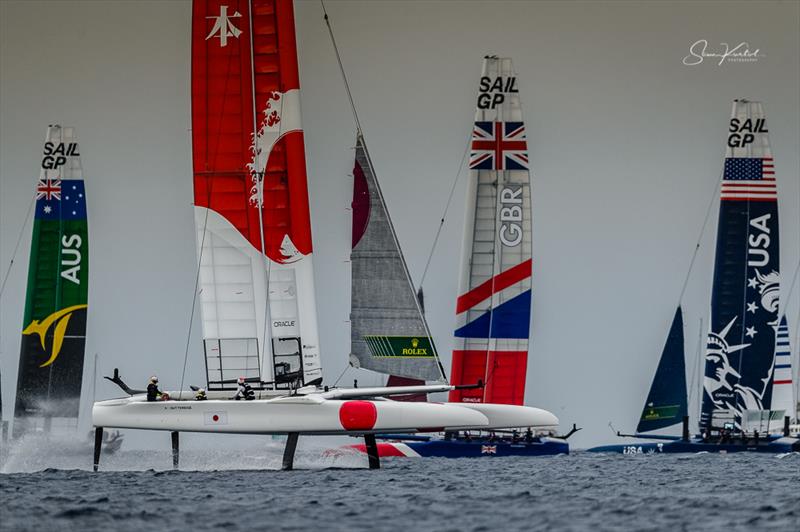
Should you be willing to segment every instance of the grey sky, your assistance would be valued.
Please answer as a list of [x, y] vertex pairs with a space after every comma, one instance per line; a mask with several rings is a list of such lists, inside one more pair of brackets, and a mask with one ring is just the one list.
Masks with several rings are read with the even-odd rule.
[[[573, 421], [586, 428], [573, 441], [581, 447], [609, 440], [608, 421], [631, 430], [639, 414], [662, 348], [691, 255], [721, 168], [731, 99], [743, 97], [765, 101], [778, 178], [784, 282], [800, 259], [800, 4], [793, 2], [338, 2], [327, 3], [369, 148], [414, 279], [418, 282], [471, 128], [482, 55], [489, 53], [513, 57], [527, 121], [533, 184], [534, 270], [533, 338], [526, 402], [555, 412], [566, 429]], [[192, 209], [190, 113], [190, 1], [30, 2], [1, 1], [0, 20], [0, 265], [5, 273], [38, 173], [39, 150], [49, 122], [77, 127], [87, 187], [91, 242], [87, 380], [96, 351], [104, 374], [116, 366], [136, 384], [156, 371], [167, 389], [179, 384], [187, 337], [196, 262]], [[296, 2], [303, 114], [310, 184], [321, 345], [326, 381], [334, 381], [346, 365], [348, 346], [350, 211], [354, 125], [318, 1]], [[429, 322], [449, 368], [466, 176], [463, 172], [424, 286]], [[11, 414], [31, 229], [27, 226], [0, 310], [0, 359], [6, 417]], [[715, 205], [684, 300], [689, 375], [695, 372], [698, 322], [708, 311], [716, 221]], [[691, 44], [706, 38], [711, 49], [744, 41], [762, 54], [755, 63], [682, 65]], [[197, 319], [189, 345], [188, 383], [204, 380]], [[794, 342], [798, 317], [798, 290], [787, 308]], [[106, 382], [98, 384], [98, 398], [118, 393]], [[378, 379], [350, 370], [342, 381]], [[689, 382], [693, 402], [699, 389]]]

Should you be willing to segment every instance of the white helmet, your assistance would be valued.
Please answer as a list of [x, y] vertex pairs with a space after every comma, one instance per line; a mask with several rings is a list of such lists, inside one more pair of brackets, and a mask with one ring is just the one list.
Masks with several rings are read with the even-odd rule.
[[150, 377], [150, 382], [156, 384], [154, 383], [158, 383], [158, 379], [157, 376], [154, 375]]
[[198, 391], [198, 393], [203, 394], [207, 393], [205, 392], [207, 391], [203, 388], [199, 388]]

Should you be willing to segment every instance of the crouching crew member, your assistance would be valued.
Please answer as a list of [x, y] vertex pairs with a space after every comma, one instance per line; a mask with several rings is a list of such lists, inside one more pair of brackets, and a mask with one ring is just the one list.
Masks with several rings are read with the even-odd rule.
[[234, 398], [236, 400], [251, 400], [255, 399], [255, 394], [250, 385], [246, 382], [244, 377], [238, 377], [238, 389], [236, 394]]

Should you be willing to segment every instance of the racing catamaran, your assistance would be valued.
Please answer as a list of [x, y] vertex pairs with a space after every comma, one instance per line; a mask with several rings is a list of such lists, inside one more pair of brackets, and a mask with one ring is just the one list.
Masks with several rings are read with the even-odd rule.
[[[79, 146], [74, 128], [50, 124], [45, 138], [33, 205], [34, 216], [17, 384], [15, 398], [13, 430], [13, 438], [41, 434], [46, 436], [52, 433], [75, 436], [80, 412], [88, 304], [89, 268], [89, 248], [86, 200]], [[123, 442], [118, 432], [105, 438], [107, 452], [114, 452]], [[74, 442], [83, 445], [83, 436]], [[66, 441], [59, 441], [62, 451]]]
[[[461, 265], [461, 289], [456, 304], [457, 321], [451, 378], [454, 384], [484, 383], [479, 387], [459, 387], [449, 392], [449, 403], [473, 408], [503, 410], [530, 409], [539, 413], [540, 421], [537, 425], [517, 425], [504, 431], [462, 433], [451, 430], [442, 436], [417, 436], [406, 438], [396, 435], [381, 435], [387, 442], [379, 444], [380, 456], [437, 457], [523, 456], [569, 453], [565, 439], [552, 437], [558, 429], [559, 420], [547, 411], [523, 406], [528, 352], [531, 299], [531, 196], [526, 135], [515, 73], [510, 59], [486, 56], [483, 62], [473, 130], [470, 141], [469, 179]], [[362, 140], [360, 136], [356, 146], [355, 180], [353, 206], [353, 305], [375, 290], [363, 281], [364, 277], [393, 279], [398, 277], [375, 255], [376, 243], [381, 240], [402, 260], [402, 254], [392, 232], [381, 229], [389, 215]], [[363, 330], [354, 311], [352, 337], [354, 354], [361, 366], [394, 376], [423, 380], [444, 379], [432, 339], [426, 340], [425, 353], [431, 353], [428, 359], [387, 358], [379, 352], [365, 353], [360, 344], [367, 331]], [[385, 306], [406, 305], [419, 327], [427, 327], [409, 277], [407, 281], [385, 297]], [[389, 330], [395, 322], [391, 319], [382, 330]], [[365, 445], [353, 445], [357, 449], [366, 452]], [[413, 370], [425, 363], [426, 371]]]
[[[656, 443], [600, 446], [589, 451], [634, 454], [646, 452], [779, 452], [800, 451], [800, 438], [790, 436], [790, 418], [797, 415], [791, 408], [791, 368], [786, 321], [779, 313], [780, 297], [778, 211], [775, 166], [769, 142], [766, 120], [761, 102], [735, 100], [729, 125], [726, 155], [720, 191], [720, 203], [715, 267], [711, 301], [711, 322], [706, 344], [702, 404], [699, 422], [700, 435], [690, 438], [684, 363], [682, 311], [678, 309], [636, 432], [631, 437], [660, 440]], [[654, 435], [647, 432], [679, 424], [683, 425], [683, 436]], [[779, 397], [781, 410], [773, 409]]]
[[[96, 430], [94, 466], [97, 470], [104, 427], [172, 431], [174, 466], [178, 465], [179, 431], [288, 435], [283, 461], [283, 469], [291, 469], [299, 434], [364, 435], [371, 467], [379, 467], [375, 432], [409, 432], [537, 425], [538, 412], [522, 408], [501, 411], [433, 403], [409, 403], [387, 400], [386, 396], [449, 391], [455, 388], [445, 382], [417, 386], [337, 389], [322, 386], [313, 282], [312, 247], [303, 134], [300, 123], [300, 93], [292, 0], [195, 0], [193, 7], [192, 44], [192, 123], [195, 208], [199, 261], [198, 283], [201, 305], [208, 392], [206, 401], [193, 401], [193, 390], [168, 391], [168, 401], [148, 401], [143, 391], [129, 389], [115, 373], [114, 379], [130, 396], [95, 403], [92, 416]], [[231, 401], [237, 377], [243, 377], [255, 387], [254, 401]]]
[[49, 432], [53, 423], [74, 429], [77, 425], [83, 373], [88, 289], [88, 239], [85, 192], [79, 149], [74, 128], [50, 125], [44, 143], [39, 180], [36, 186], [35, 209], [16, 396], [13, 432], [16, 437], [35, 431]]

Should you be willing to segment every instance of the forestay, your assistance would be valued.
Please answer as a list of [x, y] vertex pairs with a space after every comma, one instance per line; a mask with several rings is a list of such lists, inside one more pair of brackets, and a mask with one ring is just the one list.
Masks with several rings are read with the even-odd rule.
[[391, 375], [424, 381], [445, 381], [434, 343], [423, 315], [382, 195], [367, 152], [363, 137], [358, 134], [354, 169], [353, 214], [351, 262], [352, 274], [351, 311], [351, 365]]
[[451, 376], [453, 384], [474, 384], [481, 379], [485, 384], [484, 389], [454, 390], [450, 395], [450, 401], [523, 404], [524, 400], [530, 325], [532, 257], [531, 240], [531, 195], [526, 131], [521, 108], [517, 78], [509, 58], [485, 57], [483, 66], [472, 137], [469, 167], [472, 171], [468, 185], [464, 241], [462, 251], [460, 288], [456, 306], [457, 321]]
[[200, 263], [200, 291], [203, 331], [209, 388], [223, 388], [242, 376], [290, 387], [321, 378], [312, 264], [312, 247], [303, 136], [300, 120], [300, 94], [292, 0], [195, 0], [193, 6], [192, 80], [192, 111], [195, 215]]

